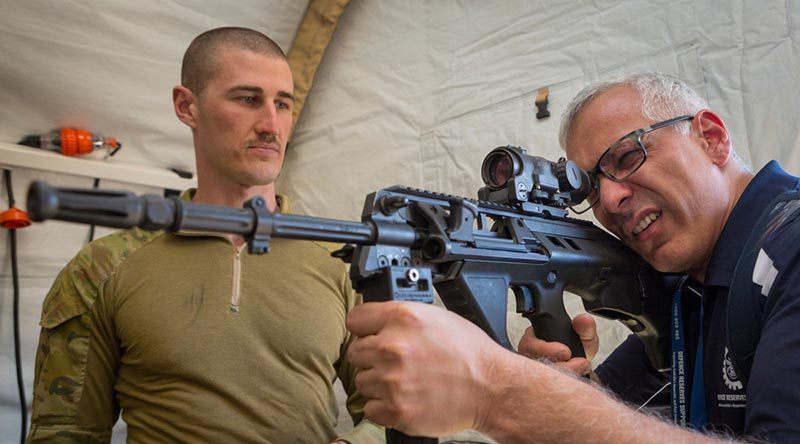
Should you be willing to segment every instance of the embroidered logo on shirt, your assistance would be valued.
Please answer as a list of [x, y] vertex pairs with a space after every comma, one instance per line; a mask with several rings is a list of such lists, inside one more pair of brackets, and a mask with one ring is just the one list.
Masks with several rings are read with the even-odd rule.
[[743, 390], [743, 384], [739, 379], [735, 371], [730, 357], [729, 352], [727, 347], [725, 347], [723, 365], [722, 373], [724, 382], [728, 389], [733, 390]]

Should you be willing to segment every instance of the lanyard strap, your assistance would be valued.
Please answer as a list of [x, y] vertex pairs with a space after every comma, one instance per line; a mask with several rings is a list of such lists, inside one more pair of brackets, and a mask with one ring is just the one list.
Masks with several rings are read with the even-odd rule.
[[[673, 420], [683, 426], [689, 425], [696, 429], [703, 429], [707, 422], [703, 368], [703, 321], [704, 313], [702, 293], [700, 303], [700, 325], [698, 339], [697, 352], [695, 357], [691, 397], [687, 403], [686, 389], [687, 373], [685, 332], [684, 328], [681, 296], [683, 284], [673, 293], [672, 310], [671, 339], [672, 348], [671, 377], [672, 386], [671, 401], [671, 411]], [[691, 405], [687, 412], [687, 404]]]

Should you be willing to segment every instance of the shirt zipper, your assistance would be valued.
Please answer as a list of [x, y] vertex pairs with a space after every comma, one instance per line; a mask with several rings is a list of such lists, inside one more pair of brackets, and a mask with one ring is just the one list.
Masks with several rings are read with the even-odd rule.
[[232, 284], [232, 290], [230, 310], [233, 312], [239, 312], [240, 291], [241, 275], [241, 253], [246, 243], [238, 246], [234, 246], [234, 253]]

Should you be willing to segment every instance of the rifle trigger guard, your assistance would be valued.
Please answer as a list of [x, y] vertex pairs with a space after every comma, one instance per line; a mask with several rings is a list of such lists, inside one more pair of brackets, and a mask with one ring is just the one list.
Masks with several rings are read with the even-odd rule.
[[254, 212], [254, 225], [252, 233], [245, 236], [248, 246], [248, 252], [251, 254], [262, 254], [269, 253], [269, 243], [273, 226], [273, 214], [267, 209], [265, 199], [259, 195], [246, 201], [242, 207], [250, 209]]

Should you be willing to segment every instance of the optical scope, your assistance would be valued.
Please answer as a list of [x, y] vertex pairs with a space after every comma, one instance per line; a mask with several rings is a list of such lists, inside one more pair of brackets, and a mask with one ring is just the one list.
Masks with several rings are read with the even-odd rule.
[[591, 191], [592, 185], [588, 174], [573, 161], [560, 158], [556, 163], [541, 157], [529, 155], [524, 148], [509, 145], [495, 148], [485, 157], [481, 169], [482, 179], [486, 186], [478, 191], [479, 199], [496, 203], [518, 206], [527, 203], [537, 204], [562, 209], [575, 206], [584, 201]]

